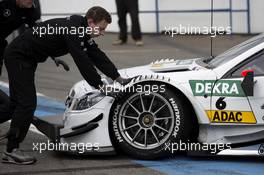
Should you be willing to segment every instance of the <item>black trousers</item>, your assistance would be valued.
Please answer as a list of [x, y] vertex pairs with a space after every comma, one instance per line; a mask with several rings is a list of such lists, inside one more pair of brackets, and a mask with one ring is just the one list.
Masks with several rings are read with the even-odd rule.
[[12, 111], [10, 109], [10, 104], [9, 97], [6, 93], [1, 90], [0, 91], [0, 124], [5, 122], [11, 119], [12, 117]]
[[10, 152], [15, 148], [19, 148], [19, 143], [23, 141], [28, 131], [33, 118], [34, 112], [36, 108], [37, 102], [35, 85], [34, 81], [35, 73], [37, 67], [37, 63], [21, 55], [13, 53], [11, 49], [11, 51], [5, 53], [5, 64], [8, 74], [9, 80], [10, 102], [10, 113], [12, 113], [12, 118], [8, 136], [7, 151]]
[[126, 17], [127, 13], [129, 13], [131, 18], [132, 26], [132, 38], [135, 40], [140, 40], [142, 37], [140, 27], [138, 14], [139, 12], [138, 4], [138, 0], [116, 0], [117, 10], [118, 18], [119, 18], [118, 22], [120, 30], [119, 37], [119, 39], [125, 42], [127, 41], [127, 24]]
[[[12, 112], [10, 110], [10, 105], [9, 105], [10, 103], [8, 95], [3, 91], [0, 88], [0, 115], [1, 113], [0, 118], [0, 123], [3, 123], [11, 119], [12, 115]], [[1, 39], [0, 44], [0, 76], [2, 72], [3, 57], [4, 51], [7, 44], [5, 40]]]

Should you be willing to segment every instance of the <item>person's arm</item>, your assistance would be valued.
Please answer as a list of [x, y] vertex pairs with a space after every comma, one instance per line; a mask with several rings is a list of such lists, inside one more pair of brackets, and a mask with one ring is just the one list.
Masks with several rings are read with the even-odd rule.
[[90, 57], [89, 57], [83, 49], [85, 49], [81, 46], [82, 44], [80, 43], [84, 42], [83, 40], [76, 35], [74, 35], [68, 34], [67, 36], [66, 34], [65, 40], [67, 44], [69, 51], [69, 52], [73, 58], [75, 63], [77, 66], [80, 72], [83, 77], [87, 82], [87, 83], [96, 88], [99, 89], [99, 87], [103, 85], [103, 82], [101, 81], [101, 77], [98, 73], [94, 67]]
[[3, 57], [4, 51], [8, 43], [5, 39], [1, 39], [0, 37], [0, 76], [2, 73], [3, 60], [4, 58]]
[[111, 78], [112, 80], [116, 80], [121, 75], [118, 72], [116, 67], [115, 66], [106, 55], [105, 53], [98, 48], [97, 44], [93, 42], [93, 45], [89, 47], [88, 51], [87, 49], [87, 54], [91, 57], [92, 61], [99, 70], [107, 76]]

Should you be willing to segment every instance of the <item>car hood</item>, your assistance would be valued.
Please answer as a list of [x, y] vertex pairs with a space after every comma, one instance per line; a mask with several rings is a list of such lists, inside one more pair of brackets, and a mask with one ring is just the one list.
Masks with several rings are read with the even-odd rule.
[[197, 64], [196, 60], [200, 59], [198, 58], [194, 59], [180, 60], [169, 59], [156, 61], [151, 63], [151, 64], [124, 69], [119, 70], [121, 76], [126, 77], [134, 77], [140, 75], [158, 75], [166, 77], [169, 77], [178, 82], [185, 82], [192, 79], [205, 79], [209, 78], [210, 79], [215, 78], [215, 74], [214, 73], [213, 74], [211, 69], [208, 69]]
[[[154, 78], [157, 76], [165, 77], [171, 80], [175, 83], [184, 84], [189, 84], [189, 80], [213, 80], [217, 78], [213, 70], [203, 67], [197, 64], [196, 59], [190, 59], [188, 60], [161, 60], [153, 62], [147, 65], [128, 68], [119, 70], [120, 75], [125, 78], [130, 78], [135, 77], [141, 75]], [[71, 98], [79, 98], [88, 93], [99, 91], [91, 86], [84, 80], [82, 80], [74, 85], [70, 92], [68, 96]], [[108, 77], [102, 75], [102, 81], [107, 84], [113, 84], [114, 82]]]

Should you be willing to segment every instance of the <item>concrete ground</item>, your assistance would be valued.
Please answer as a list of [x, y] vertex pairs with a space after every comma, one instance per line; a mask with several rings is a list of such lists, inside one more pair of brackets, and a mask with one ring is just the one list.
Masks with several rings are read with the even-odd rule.
[[[94, 174], [99, 175], [110, 174], [135, 174], [139, 175], [171, 173], [165, 170], [162, 162], [149, 162], [150, 166], [146, 163], [134, 160], [122, 155], [114, 156], [73, 156], [47, 151], [41, 154], [32, 150], [32, 142], [47, 142], [46, 137], [30, 131], [22, 145], [22, 147], [25, 151], [34, 154], [38, 159], [38, 163], [34, 165], [25, 166], [9, 165], [0, 163], [0, 175], [15, 174]], [[145, 43], [145, 47], [137, 47], [130, 39], [127, 45], [117, 46], [112, 46], [112, 41], [116, 39], [117, 34], [107, 34], [103, 37], [96, 40], [99, 45], [119, 68], [123, 68], [145, 64], [147, 64], [155, 60], [165, 58], [177, 58], [182, 59], [206, 56], [210, 56], [210, 38], [206, 36], [177, 36], [173, 38], [162, 35], [145, 35], [143, 39]], [[70, 88], [78, 81], [82, 78], [71, 57], [68, 55], [61, 58], [69, 64], [71, 71], [66, 73], [62, 68], [57, 68], [51, 59], [42, 64], [39, 64], [36, 75], [36, 81], [37, 91], [60, 102], [63, 102]], [[219, 36], [214, 39], [213, 53], [216, 55], [245, 40], [253, 36], [239, 35], [232, 36]], [[171, 174], [189, 174], [193, 164], [193, 159], [181, 155], [179, 158], [165, 160], [165, 169], [172, 168]], [[205, 174], [239, 174], [248, 174], [238, 170], [225, 170], [219, 167], [212, 171], [207, 169]], [[9, 123], [0, 125], [1, 132], [7, 131]], [[4, 70], [3, 75], [0, 79], [1, 81], [8, 82], [6, 71]], [[0, 142], [0, 152], [3, 152], [5, 148], [5, 142]], [[197, 165], [205, 167], [209, 160], [206, 160], [203, 165], [198, 159]], [[224, 163], [227, 166], [223, 161], [211, 159], [216, 165]], [[185, 164], [185, 169], [180, 171], [174, 168], [181, 168], [181, 164]], [[239, 162], [236, 158], [235, 160], [228, 160], [232, 163], [237, 163], [239, 168]], [[259, 161], [254, 159], [249, 161], [259, 165]], [[202, 173], [203, 169], [198, 169], [197, 175]], [[188, 167], [188, 162], [191, 165]], [[153, 168], [147, 168], [155, 166]], [[247, 162], [242, 162], [246, 164]]]

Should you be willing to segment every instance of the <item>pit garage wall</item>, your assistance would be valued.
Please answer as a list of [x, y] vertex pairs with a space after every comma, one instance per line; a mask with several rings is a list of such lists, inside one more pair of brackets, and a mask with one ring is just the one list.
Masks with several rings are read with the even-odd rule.
[[[210, 18], [211, 0], [139, 0], [140, 16], [141, 27], [143, 32], [148, 33], [155, 33], [163, 31], [169, 27], [179, 27], [180, 24], [185, 27], [192, 26], [199, 27], [210, 26]], [[220, 26], [225, 27], [232, 26], [232, 33], [259, 33], [264, 32], [264, 25], [263, 21], [264, 11], [264, 0], [214, 0], [214, 26]], [[68, 16], [72, 14], [79, 14], [84, 15], [88, 8], [97, 5], [102, 6], [112, 13], [113, 23], [109, 26], [108, 31], [114, 32], [118, 31], [115, 0], [40, 0], [42, 6], [43, 20], [60, 17]], [[131, 29], [130, 19], [128, 15], [128, 25]]]

